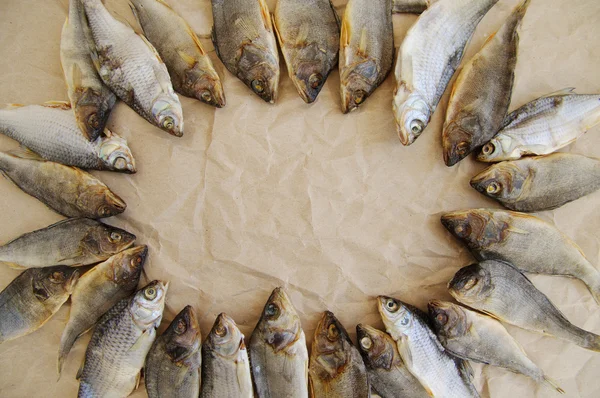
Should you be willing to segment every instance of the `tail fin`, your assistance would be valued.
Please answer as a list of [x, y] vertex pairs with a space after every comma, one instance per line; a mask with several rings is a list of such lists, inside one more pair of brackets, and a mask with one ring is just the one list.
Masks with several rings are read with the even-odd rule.
[[545, 375], [543, 377], [543, 382], [547, 385], [561, 394], [565, 394], [565, 391], [553, 380]]
[[75, 331], [70, 328], [68, 323], [62, 334], [58, 354], [57, 365], [58, 379], [60, 379], [62, 369], [65, 361], [69, 353], [75, 342], [79, 336]]
[[587, 274], [585, 280], [583, 277], [582, 280], [588, 289], [598, 305], [600, 305], [600, 271], [595, 270], [594, 268], [593, 272]]

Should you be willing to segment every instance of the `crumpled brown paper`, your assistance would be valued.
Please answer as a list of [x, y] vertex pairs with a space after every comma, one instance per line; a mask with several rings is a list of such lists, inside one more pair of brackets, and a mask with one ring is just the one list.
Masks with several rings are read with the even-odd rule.
[[[224, 81], [228, 106], [218, 110], [182, 96], [185, 119], [185, 136], [178, 140], [147, 123], [121, 102], [113, 112], [108, 126], [128, 139], [140, 171], [132, 176], [106, 172], [94, 172], [128, 202], [126, 213], [106, 221], [134, 232], [151, 249], [145, 270], [150, 278], [170, 280], [163, 328], [186, 303], [195, 306], [203, 333], [207, 334], [218, 312], [228, 312], [248, 337], [272, 288], [284, 285], [298, 310], [309, 342], [322, 310], [332, 310], [352, 334], [358, 322], [382, 327], [374, 299], [377, 294], [392, 295], [424, 308], [430, 298], [450, 299], [445, 285], [458, 269], [474, 260], [444, 229], [439, 222], [440, 213], [468, 207], [500, 207], [469, 187], [468, 179], [485, 167], [470, 158], [449, 169], [442, 161], [440, 130], [449, 94], [445, 95], [426, 132], [411, 147], [403, 147], [397, 139], [391, 109], [394, 82], [392, 75], [353, 115], [340, 114], [339, 73], [333, 72], [315, 104], [306, 105], [297, 94], [283, 63], [279, 99], [274, 106], [263, 102], [221, 65], [208, 38], [212, 22], [209, 0], [169, 0], [175, 10], [183, 14], [202, 39]], [[600, 92], [600, 23], [600, 3], [596, 0], [533, 0], [522, 26], [520, 50], [511, 109], [544, 94], [566, 87], [576, 87], [580, 93]], [[3, 0], [0, 21], [0, 103], [34, 103], [68, 99], [59, 60], [60, 33], [67, 11], [67, 1]], [[0, 397], [75, 396], [78, 386], [75, 376], [90, 336], [85, 336], [74, 346], [58, 383], [56, 372], [56, 357], [69, 306], [65, 305], [43, 328], [23, 338], [0, 345]], [[600, 397], [600, 355], [562, 341], [508, 326], [532, 360], [567, 391], [567, 397]], [[0, 243], [45, 226], [62, 218], [0, 177]], [[592, 263], [599, 263], [600, 192], [539, 216], [552, 222], [580, 245]], [[600, 334], [600, 309], [581, 282], [558, 277], [536, 276], [530, 277], [576, 325]], [[499, 369], [475, 365], [475, 384], [484, 397], [548, 397], [555, 393], [527, 378]], [[519, 0], [500, 0], [479, 25], [465, 55], [467, 60], [498, 27]], [[565, 150], [600, 158], [600, 127], [596, 127]], [[125, 0], [107, 0], [107, 8], [136, 25]], [[416, 16], [394, 16], [397, 47]], [[4, 288], [19, 272], [2, 266], [0, 288]], [[1, 135], [0, 150], [12, 149], [17, 143]], [[338, 0], [333, 3], [341, 12], [346, 1]], [[143, 386], [133, 396], [145, 397]]]

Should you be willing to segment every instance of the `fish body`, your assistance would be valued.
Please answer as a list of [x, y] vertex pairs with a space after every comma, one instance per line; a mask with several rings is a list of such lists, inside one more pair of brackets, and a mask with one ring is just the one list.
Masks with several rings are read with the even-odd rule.
[[503, 127], [481, 150], [477, 159], [484, 162], [496, 162], [506, 160], [514, 160], [526, 155], [545, 155], [553, 152], [573, 142], [591, 128], [600, 122], [600, 95], [596, 94], [588, 95], [573, 94], [571, 88], [555, 94], [551, 94], [537, 99], [525, 105], [508, 115], [503, 123]]
[[118, 171], [129, 173], [136, 173], [135, 161], [126, 140], [107, 129], [93, 141], [89, 141], [85, 135], [80, 130], [73, 112], [68, 104], [59, 102], [51, 104], [41, 105], [18, 106], [12, 109], [0, 109], [0, 132], [15, 140], [48, 160], [67, 165], [87, 169]]
[[283, 56], [287, 65], [289, 75], [302, 99], [307, 103], [311, 103], [315, 101], [327, 78], [338, 62], [339, 42], [340, 38], [338, 18], [335, 10], [329, 0], [307, 0], [300, 2], [293, 0], [277, 0], [273, 21]]
[[554, 209], [596, 191], [600, 188], [600, 159], [590, 158], [580, 155], [564, 153], [556, 153], [546, 156], [528, 157], [513, 161], [500, 162], [491, 166], [471, 179], [471, 186], [481, 193], [500, 202], [505, 207], [512, 210], [524, 212], [534, 212]]
[[8, 153], [0, 152], [0, 172], [26, 193], [36, 198], [53, 210], [67, 217], [81, 217], [95, 219], [109, 217], [122, 213], [126, 208], [125, 202], [115, 194], [103, 183], [90, 174], [76, 168], [48, 161], [31, 158], [16, 156]]
[[85, 218], [75, 218], [61, 221], [42, 229], [25, 234], [5, 244], [0, 247], [0, 262], [7, 263], [17, 268], [49, 267], [55, 265], [65, 265], [72, 266], [93, 264], [103, 261], [133, 245], [136, 236], [124, 230], [93, 220]]
[[156, 338], [156, 330], [162, 318], [165, 297], [167, 292], [168, 285], [158, 281], [154, 281], [139, 290], [131, 297], [121, 300], [100, 318], [88, 345], [83, 366], [78, 375], [80, 382], [78, 398], [96, 397], [126, 397], [136, 388], [146, 356]]
[[201, 344], [201, 334], [194, 311], [191, 306], [186, 306], [175, 318], [163, 334], [156, 339], [147, 356], [144, 374], [146, 390], [149, 398], [198, 398], [200, 390]]
[[457, 272], [453, 279], [449, 282], [448, 287], [451, 295], [461, 303], [490, 315], [504, 322], [532, 331], [564, 339], [592, 351], [600, 351], [600, 336], [582, 329], [572, 324], [550, 301], [544, 294], [540, 291], [519, 271], [506, 262], [492, 260], [488, 260], [462, 268]]
[[459, 305], [435, 300], [429, 303], [429, 312], [441, 344], [455, 356], [467, 360], [504, 368], [516, 373], [522, 374], [531, 378], [539, 383], [544, 383], [561, 393], [565, 392], [551, 380], [545, 376], [544, 372], [528, 358], [523, 349], [518, 343], [507, 331], [501, 323], [490, 317], [467, 309]]
[[393, 6], [392, 11], [394, 13], [414, 13], [419, 14], [426, 10], [429, 6], [430, 0], [393, 0], [392, 2]]
[[452, 166], [464, 158], [474, 150], [480, 147], [490, 140], [501, 127], [511, 101], [514, 78], [514, 71], [517, 59], [517, 52], [519, 40], [518, 29], [531, 0], [526, 0], [517, 6], [499, 30], [487, 41], [479, 52], [463, 66], [454, 84], [447, 111], [442, 136], [444, 160], [447, 166]]
[[462, 59], [465, 47], [481, 19], [498, 0], [439, 0], [423, 12], [408, 32], [400, 48], [395, 73], [397, 84], [393, 101], [393, 109], [400, 141], [405, 145], [410, 145], [419, 137], [429, 122], [448, 84]]
[[14, 339], [31, 333], [43, 326], [60, 308], [64, 302], [68, 299], [79, 276], [79, 271], [75, 268], [64, 266], [55, 266], [53, 267], [27, 269], [16, 278], [0, 293], [0, 343]]
[[267, 301], [260, 319], [252, 334], [249, 345], [249, 354], [253, 376], [259, 398], [286, 397], [308, 398], [308, 352], [304, 333], [301, 326], [300, 320], [289, 298], [283, 289], [276, 288]]
[[577, 245], [554, 226], [536, 217], [521, 213], [500, 210], [484, 209], [472, 209], [472, 210], [452, 212], [442, 216], [442, 224], [457, 238], [465, 244], [477, 260], [499, 260], [507, 262], [523, 272], [566, 276], [579, 279], [585, 283], [596, 301], [600, 304], [600, 271], [591, 264]]
[[202, 346], [202, 381], [200, 398], [253, 398], [253, 389], [247, 350], [244, 341], [244, 336], [238, 328], [233, 319], [223, 313], [218, 316], [212, 329]]
[[383, 398], [429, 398], [430, 396], [420, 383], [410, 372], [406, 367], [398, 351], [397, 345], [390, 335], [367, 325], [358, 324], [357, 327], [357, 334], [358, 346], [367, 369], [372, 388]]
[[183, 118], [181, 105], [179, 99], [175, 93], [166, 67], [156, 50], [143, 36], [139, 35], [130, 27], [116, 20], [108, 11], [100, 0], [81, 0], [84, 8], [90, 30], [88, 37], [92, 48], [92, 58], [102, 80], [119, 98], [150, 123], [162, 129], [172, 135], [179, 137], [183, 135]]
[[387, 331], [397, 343], [399, 352], [408, 370], [416, 377], [431, 396], [436, 397], [451, 397], [462, 398], [479, 396], [468, 375], [462, 361], [450, 355], [442, 346], [428, 324], [427, 315], [417, 309], [398, 300], [384, 296], [378, 296], [378, 308]]
[[350, 0], [346, 7], [342, 22], [340, 41], [340, 62], [339, 66], [340, 74], [342, 112], [347, 113], [355, 109], [364, 102], [385, 79], [393, 67], [394, 45], [391, 9], [393, 0]]
[[104, 314], [118, 302], [132, 295], [138, 285], [141, 273], [147, 254], [147, 245], [131, 248], [115, 255], [104, 262], [97, 265], [80, 277], [71, 296], [71, 304], [69, 318], [61, 337], [57, 366], [57, 370], [60, 376], [63, 364], [76, 340], [87, 331], [93, 327], [100, 318]]
[[103, 131], [111, 111], [116, 101], [116, 97], [109, 88], [105, 86], [100, 78], [90, 57], [88, 40], [85, 33], [85, 27], [82, 18], [81, 2], [77, 0], [69, 0], [69, 13], [62, 30], [60, 49], [61, 63], [68, 89], [68, 94], [79, 129], [90, 141], [95, 141]]
[[318, 398], [359, 397], [363, 398], [371, 396], [367, 371], [359, 352], [350, 339], [344, 327], [331, 312], [325, 311], [315, 331], [310, 358], [309, 374], [311, 397]]
[[212, 0], [212, 7], [214, 24], [213, 31], [213, 42], [218, 55], [225, 66], [230, 72], [241, 80], [256, 94], [266, 102], [272, 103], [276, 102], [280, 73], [278, 51], [270, 14], [265, 0]]
[[162, 0], [131, 0], [130, 4], [148, 40], [157, 50], [168, 69], [174, 89], [179, 93], [185, 96], [197, 99], [210, 105], [220, 108], [225, 105], [225, 98], [221, 81], [209, 57], [197, 36], [184, 19]]

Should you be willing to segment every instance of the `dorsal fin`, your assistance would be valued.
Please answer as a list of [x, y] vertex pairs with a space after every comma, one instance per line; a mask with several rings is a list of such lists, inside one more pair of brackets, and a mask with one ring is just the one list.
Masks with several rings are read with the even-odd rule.
[[206, 52], [203, 47], [197, 35], [196, 34], [187, 23], [184, 19], [184, 21], [185, 27], [187, 32], [192, 39], [198, 50], [202, 56], [206, 55]]
[[143, 34], [140, 34], [136, 32], [138, 35], [148, 47], [152, 52], [160, 63], [164, 63], [162, 59], [159, 54], [155, 48], [148, 40]]
[[260, 5], [261, 10], [261, 14], [263, 21], [264, 26], [269, 32], [273, 31], [270, 14], [268, 7], [265, 0], [258, 0]]
[[298, 30], [298, 34], [297, 34], [295, 46], [298, 47], [302, 47], [306, 46], [310, 28], [308, 24], [306, 23], [302, 23]]
[[349, 22], [344, 18], [341, 25], [340, 42], [341, 47], [345, 47], [349, 46], [350, 42], [351, 29], [350, 28]]

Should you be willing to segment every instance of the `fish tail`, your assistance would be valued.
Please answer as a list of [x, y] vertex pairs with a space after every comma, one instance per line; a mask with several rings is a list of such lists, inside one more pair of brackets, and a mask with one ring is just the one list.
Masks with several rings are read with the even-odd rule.
[[594, 270], [593, 273], [588, 274], [586, 278], [582, 278], [582, 280], [585, 284], [598, 305], [600, 305], [600, 272]]
[[62, 369], [65, 361], [71, 349], [78, 337], [78, 334], [74, 333], [67, 324], [64, 330], [61, 338], [58, 355], [57, 364], [57, 368], [58, 378], [60, 379]]
[[543, 377], [543, 382], [547, 385], [561, 394], [565, 394], [565, 391], [552, 379], [545, 375]]
[[595, 334], [591, 332], [586, 332], [587, 335], [586, 335], [582, 344], [579, 345], [582, 346], [582, 347], [593, 351], [600, 352], [600, 336]]

